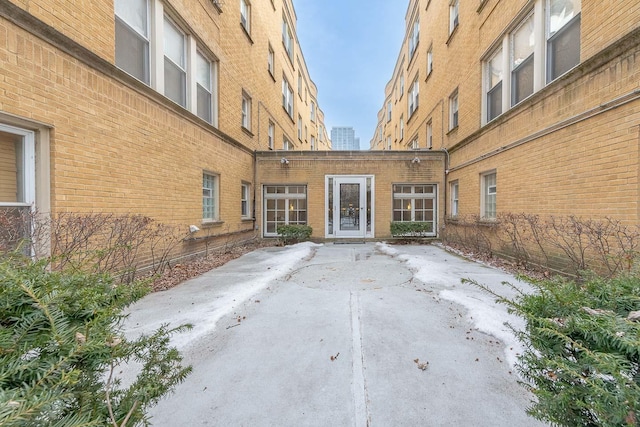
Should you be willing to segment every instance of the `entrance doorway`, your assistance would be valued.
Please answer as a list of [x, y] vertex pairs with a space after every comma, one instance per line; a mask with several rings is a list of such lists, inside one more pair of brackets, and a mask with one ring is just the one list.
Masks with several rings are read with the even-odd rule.
[[326, 176], [326, 195], [327, 213], [325, 221], [326, 225], [326, 236], [338, 238], [357, 238], [374, 237], [372, 228], [373, 220], [372, 200], [373, 196], [373, 176]]

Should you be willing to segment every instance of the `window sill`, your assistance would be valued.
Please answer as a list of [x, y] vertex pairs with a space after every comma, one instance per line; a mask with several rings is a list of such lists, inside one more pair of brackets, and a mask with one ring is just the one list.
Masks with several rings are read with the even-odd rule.
[[449, 44], [452, 40], [454, 36], [457, 32], [459, 27], [460, 27], [460, 24], [456, 25], [449, 35], [448, 40], [447, 38], [446, 44], [449, 45]]
[[254, 136], [254, 134], [247, 128], [243, 126], [241, 126], [242, 131], [249, 136], [253, 138]]
[[432, 68], [427, 75], [425, 79], [425, 82], [427, 82], [433, 73], [433, 68]]
[[240, 26], [243, 32], [247, 38], [249, 42], [250, 42], [253, 46], [254, 42], [250, 34], [247, 30], [245, 26], [241, 23], [239, 23]]
[[452, 134], [458, 130], [459, 126], [460, 125], [456, 125], [456, 126], [448, 130], [446, 134], [447, 136], [451, 134]]
[[224, 225], [225, 222], [220, 220], [203, 220], [201, 224], [202, 228], [209, 228], [218, 227]]
[[243, 217], [242, 216], [241, 221], [245, 223], [248, 222], [252, 222], [256, 221], [256, 219], [251, 217]]
[[480, 14], [488, 2], [488, 0], [481, 0], [480, 4], [476, 12]]
[[220, 13], [222, 13], [223, 12], [220, 4], [218, 1], [212, 1], [212, 3], [215, 9]]

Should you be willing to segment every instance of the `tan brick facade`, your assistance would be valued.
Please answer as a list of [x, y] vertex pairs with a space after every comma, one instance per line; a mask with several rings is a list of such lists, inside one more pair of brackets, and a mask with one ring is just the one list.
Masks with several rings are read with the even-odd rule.
[[[148, 0], [149, 82], [142, 82], [123, 70], [116, 58], [116, 13], [113, 1], [80, 1], [38, 0], [7, 2], [0, 6], [0, 111], [0, 161], [21, 162], [6, 136], [25, 131], [24, 141], [31, 141], [35, 153], [23, 171], [0, 175], [3, 207], [16, 202], [16, 185], [25, 175], [27, 185], [35, 188], [22, 204], [32, 204], [41, 212], [102, 212], [146, 215], [164, 223], [179, 225], [187, 232], [190, 224], [201, 228], [192, 238], [253, 231], [258, 225], [241, 215], [241, 184], [247, 184], [254, 190], [254, 150], [269, 150], [269, 123], [274, 124], [273, 149], [282, 149], [285, 136], [291, 143], [290, 149], [310, 150], [312, 137], [316, 150], [330, 149], [315, 86], [309, 74], [296, 36], [296, 16], [291, 0], [249, 2], [248, 24], [243, 26], [239, 3], [206, 1]], [[162, 26], [167, 36], [167, 19], [185, 41], [186, 99], [184, 108], [162, 94], [162, 81], [169, 88], [163, 69], [162, 39], [156, 33]], [[211, 68], [211, 120], [199, 118], [196, 101], [197, 68], [191, 69], [196, 53], [207, 59]], [[203, 172], [217, 177], [215, 221], [203, 221]], [[286, 77], [292, 89], [292, 114], [283, 109], [282, 81]], [[283, 19], [290, 29], [290, 59], [283, 41]], [[248, 100], [247, 121], [243, 122], [243, 96]], [[301, 121], [302, 139], [297, 137], [298, 117]], [[195, 249], [185, 244], [184, 251]]]
[[[527, 1], [490, 0], [470, 2], [412, 0], [407, 10], [405, 39], [393, 74], [385, 90], [385, 101], [378, 115], [378, 127], [371, 141], [372, 150], [386, 150], [389, 138], [393, 150], [412, 149], [411, 141], [417, 140], [418, 149], [427, 149], [429, 131], [433, 150], [446, 150], [449, 155], [447, 186], [458, 183], [458, 214], [484, 215], [482, 204], [482, 173], [495, 171], [497, 183], [495, 199], [498, 213], [526, 213], [544, 215], [576, 215], [587, 218], [613, 217], [630, 224], [638, 224], [640, 112], [640, 5], [633, 1], [612, 4], [591, 0], [573, 1], [574, 11], [566, 10], [558, 34], [568, 50], [553, 57], [554, 38], [545, 38], [555, 24], [547, 14], [548, 1]], [[511, 83], [526, 80], [516, 74], [511, 47], [520, 30], [530, 23], [533, 32], [531, 52], [532, 93], [516, 103], [506, 95], [518, 96]], [[502, 112], [489, 117], [489, 61], [499, 57], [501, 47], [504, 57], [501, 78]], [[551, 57], [558, 62], [574, 54], [580, 59], [558, 75], [550, 78]], [[418, 106], [410, 116], [411, 88], [414, 81], [419, 83]], [[453, 123], [452, 105], [457, 97], [457, 124]], [[451, 214], [451, 200], [447, 200], [447, 214]], [[452, 15], [457, 4], [457, 15], [454, 26]], [[420, 35], [413, 38], [417, 21]], [[404, 136], [395, 130], [404, 127]], [[390, 121], [387, 105], [391, 104]]]

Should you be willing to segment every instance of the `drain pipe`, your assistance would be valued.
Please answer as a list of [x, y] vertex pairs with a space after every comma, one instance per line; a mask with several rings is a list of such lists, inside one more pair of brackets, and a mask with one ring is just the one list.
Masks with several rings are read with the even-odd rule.
[[444, 207], [443, 228], [445, 227], [447, 214], [447, 202], [448, 188], [448, 184], [447, 179], [449, 171], [450, 157], [448, 150], [444, 147], [440, 149], [446, 154], [445, 160], [444, 175], [443, 183], [444, 181]]

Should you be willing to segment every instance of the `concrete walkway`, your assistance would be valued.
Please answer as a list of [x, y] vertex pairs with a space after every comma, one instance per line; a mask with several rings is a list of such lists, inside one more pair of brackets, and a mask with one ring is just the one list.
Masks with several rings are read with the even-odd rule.
[[541, 425], [525, 414], [531, 398], [517, 382], [519, 378], [511, 365], [519, 348], [500, 319], [507, 313], [480, 290], [460, 283], [460, 278], [473, 278], [491, 287], [516, 279], [500, 271], [459, 258], [435, 246], [389, 246], [382, 244], [315, 245], [308, 243], [290, 247], [260, 249], [170, 290], [148, 296], [132, 308], [126, 327], [128, 335], [151, 331], [162, 323], [194, 323], [194, 330], [176, 337], [175, 342], [194, 369], [184, 384], [151, 411], [153, 426], [533, 426]]

